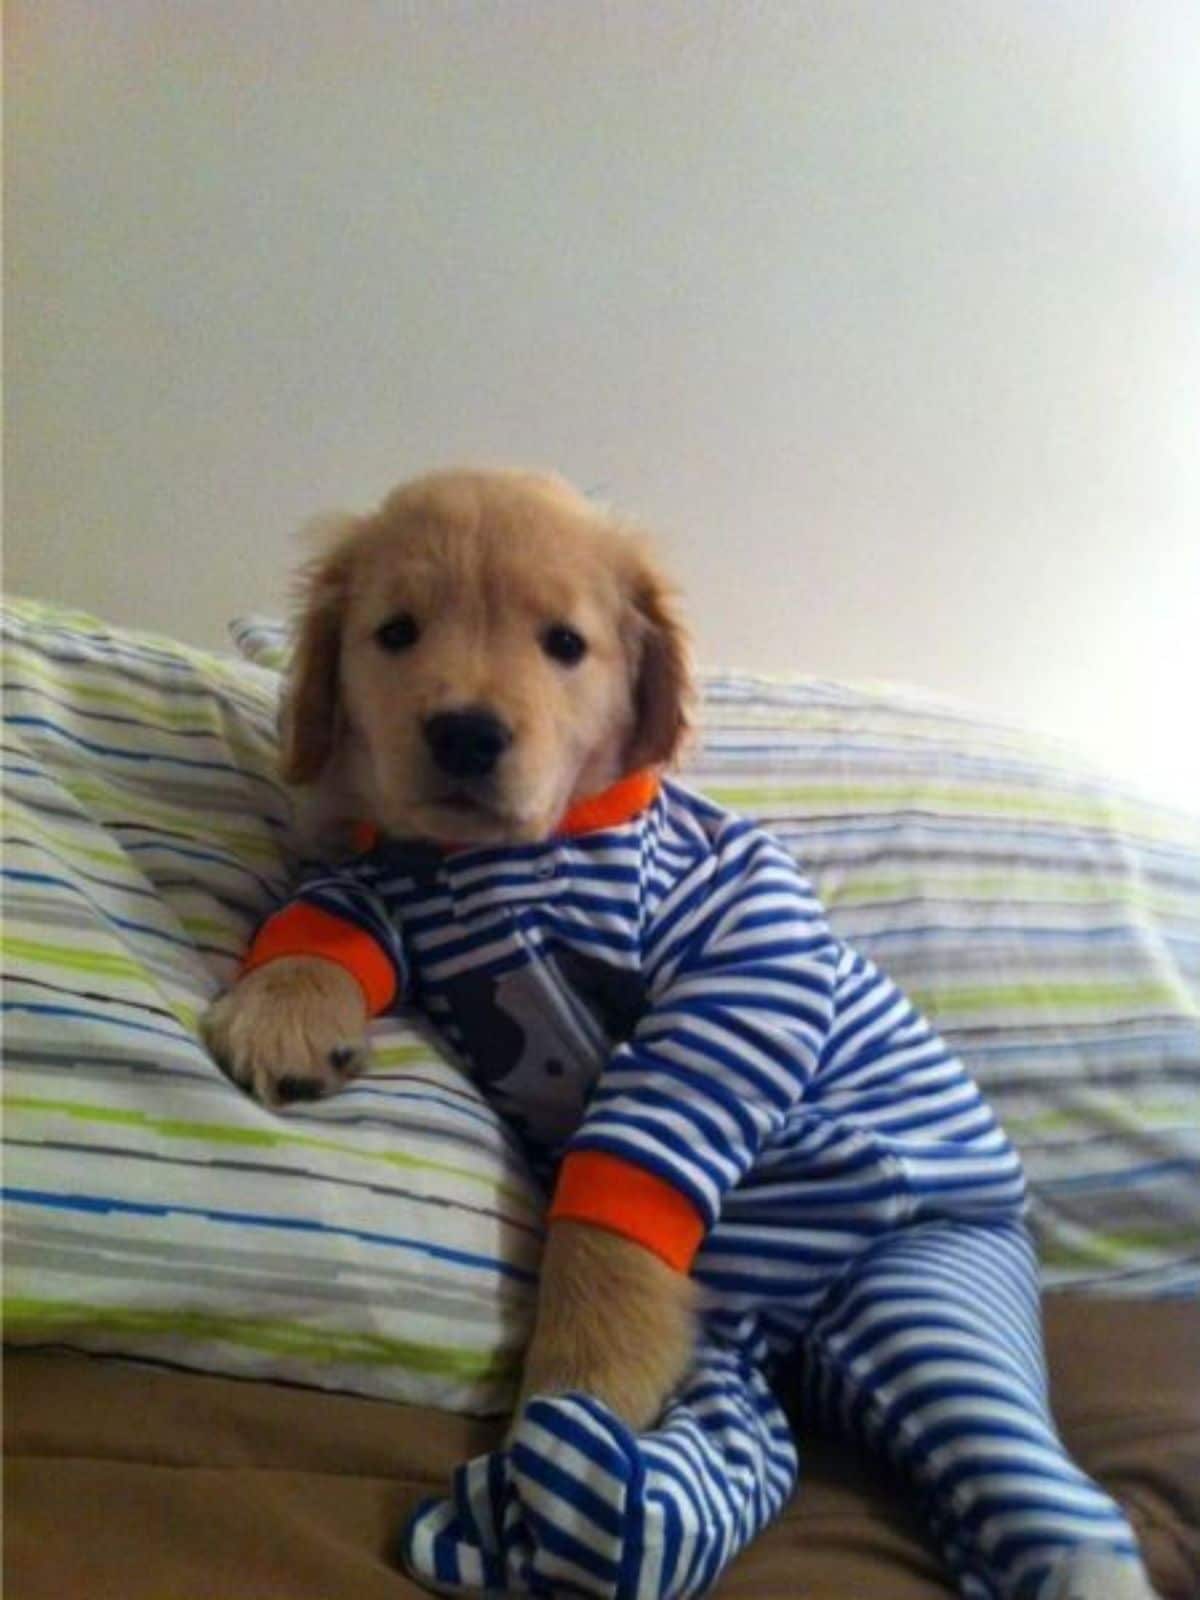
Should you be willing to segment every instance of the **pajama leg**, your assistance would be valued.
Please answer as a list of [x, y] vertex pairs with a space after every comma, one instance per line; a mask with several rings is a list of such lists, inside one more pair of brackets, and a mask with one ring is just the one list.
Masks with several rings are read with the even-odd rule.
[[636, 1436], [602, 1404], [578, 1395], [536, 1399], [527, 1406], [506, 1450], [479, 1458], [457, 1471], [449, 1499], [419, 1506], [403, 1537], [406, 1564], [418, 1579], [445, 1592], [525, 1593], [540, 1596], [579, 1594], [618, 1600], [669, 1600], [706, 1593], [730, 1559], [781, 1509], [796, 1483], [797, 1463], [791, 1429], [762, 1375], [732, 1348], [702, 1347], [692, 1373], [652, 1432]]
[[[1048, 1407], [1036, 1271], [1032, 1248], [1021, 1225], [932, 1221], [889, 1236], [863, 1255], [823, 1308], [805, 1338], [805, 1409], [888, 1457], [917, 1488], [929, 1522], [964, 1595], [974, 1600], [1036, 1600], [1045, 1595], [1150, 1595], [1131, 1530], [1116, 1504], [1071, 1461], [1058, 1438]], [[1077, 1571], [1108, 1571], [1107, 1584], [1078, 1581]]]

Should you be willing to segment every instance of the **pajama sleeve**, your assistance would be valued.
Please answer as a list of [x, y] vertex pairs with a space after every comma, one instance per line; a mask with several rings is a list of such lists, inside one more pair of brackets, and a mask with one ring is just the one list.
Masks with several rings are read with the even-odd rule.
[[345, 968], [360, 983], [371, 1016], [390, 1010], [408, 991], [406, 963], [399, 932], [388, 915], [382, 898], [369, 880], [369, 868], [357, 863], [312, 874], [298, 892], [260, 926], [243, 963], [243, 973], [284, 957], [308, 956], [329, 960]]
[[603, 1071], [581, 1125], [566, 1149], [550, 1218], [588, 1222], [633, 1239], [684, 1271], [719, 1213], [723, 1196], [750, 1170], [765, 1142], [779, 1130], [811, 1080], [832, 1023], [834, 973], [839, 951], [815, 897], [782, 847], [748, 823], [731, 818], [708, 853], [662, 897], [644, 929], [642, 953], [650, 1003], [632, 1037], [616, 1049]]

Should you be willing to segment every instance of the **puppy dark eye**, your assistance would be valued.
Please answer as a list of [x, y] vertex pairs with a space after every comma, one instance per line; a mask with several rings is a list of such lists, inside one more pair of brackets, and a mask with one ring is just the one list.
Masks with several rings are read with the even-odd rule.
[[390, 653], [397, 653], [409, 648], [417, 641], [419, 630], [415, 620], [409, 613], [400, 613], [385, 622], [375, 630], [375, 640], [382, 649]]
[[587, 652], [587, 644], [583, 637], [575, 630], [567, 625], [557, 624], [548, 628], [542, 635], [542, 645], [547, 655], [564, 665], [572, 666], [578, 663]]

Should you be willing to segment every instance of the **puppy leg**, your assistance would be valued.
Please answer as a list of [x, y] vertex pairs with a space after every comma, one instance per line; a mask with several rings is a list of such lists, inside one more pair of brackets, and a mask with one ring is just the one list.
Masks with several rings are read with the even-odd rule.
[[636, 1430], [650, 1426], [659, 1416], [667, 1397], [689, 1368], [694, 1348], [693, 1282], [640, 1245], [589, 1224], [563, 1220], [551, 1224], [543, 1258], [536, 1323], [526, 1361], [518, 1414], [531, 1397], [579, 1391], [601, 1401]]
[[233, 1079], [267, 1106], [319, 1098], [340, 1088], [365, 1062], [368, 1013], [363, 991], [356, 979], [341, 965], [316, 957], [287, 957], [271, 961], [246, 975], [210, 1009], [200, 1025], [212, 1054]]
[[919, 1495], [927, 1522], [964, 1594], [1038, 1600], [1148, 1600], [1154, 1595], [1129, 1522], [1116, 1503], [1072, 1461], [1056, 1431], [1048, 1403], [1035, 1255], [1025, 1230], [1017, 1223], [986, 1224], [938, 1219], [881, 1238], [840, 1281], [806, 1336], [803, 1395], [811, 1412], [835, 1427], [849, 1423], [867, 1446], [887, 1454]]

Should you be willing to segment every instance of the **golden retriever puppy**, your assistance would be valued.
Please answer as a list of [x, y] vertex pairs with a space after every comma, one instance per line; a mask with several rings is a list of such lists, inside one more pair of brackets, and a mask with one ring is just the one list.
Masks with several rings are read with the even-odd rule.
[[[516, 473], [466, 471], [435, 474], [401, 487], [373, 514], [345, 521], [303, 575], [297, 642], [282, 709], [282, 774], [310, 790], [325, 828], [365, 821], [385, 837], [474, 847], [516, 845], [550, 837], [565, 815], [624, 776], [672, 761], [687, 731], [691, 683], [687, 643], [666, 585], [637, 537], [556, 478]], [[691, 1280], [639, 1245], [588, 1224], [565, 1220], [550, 1225], [535, 1334], [526, 1363], [525, 1392], [589, 1391], [638, 1427], [650, 1423], [689, 1361], [691, 1342]], [[368, 1005], [362, 986], [344, 967], [314, 954], [282, 956], [247, 972], [205, 1020], [210, 1047], [234, 1078], [268, 1105], [334, 1092], [364, 1057]]]
[[[592, 1593], [690, 1593], [779, 1509], [795, 1481], [796, 1451], [769, 1382], [797, 1352], [829, 1410], [858, 1425], [918, 1482], [948, 1563], [971, 1593], [1037, 1594], [1039, 1600], [1149, 1600], [1153, 1593], [1124, 1513], [1069, 1460], [1046, 1407], [1037, 1337], [1038, 1285], [1020, 1161], [964, 1067], [877, 967], [840, 941], [789, 853], [765, 831], [659, 774], [688, 729], [689, 657], [667, 590], [636, 540], [555, 479], [460, 472], [419, 480], [343, 530], [309, 571], [283, 722], [284, 775], [316, 791], [325, 820], [364, 820], [380, 838], [351, 861], [324, 868], [258, 931], [237, 986], [210, 1014], [209, 1038], [234, 1077], [269, 1102], [333, 1090], [361, 1054], [367, 1020], [410, 992], [530, 1145], [557, 1166], [537, 1314], [511, 1450], [474, 1464], [468, 1495], [419, 1509], [405, 1539], [410, 1569], [439, 1583], [448, 1565], [493, 1593], [540, 1561], [540, 1593], [568, 1570]], [[703, 1337], [693, 1334], [692, 1264], [704, 1285]], [[618, 1418], [640, 1430], [663, 1418], [645, 1449]]]

